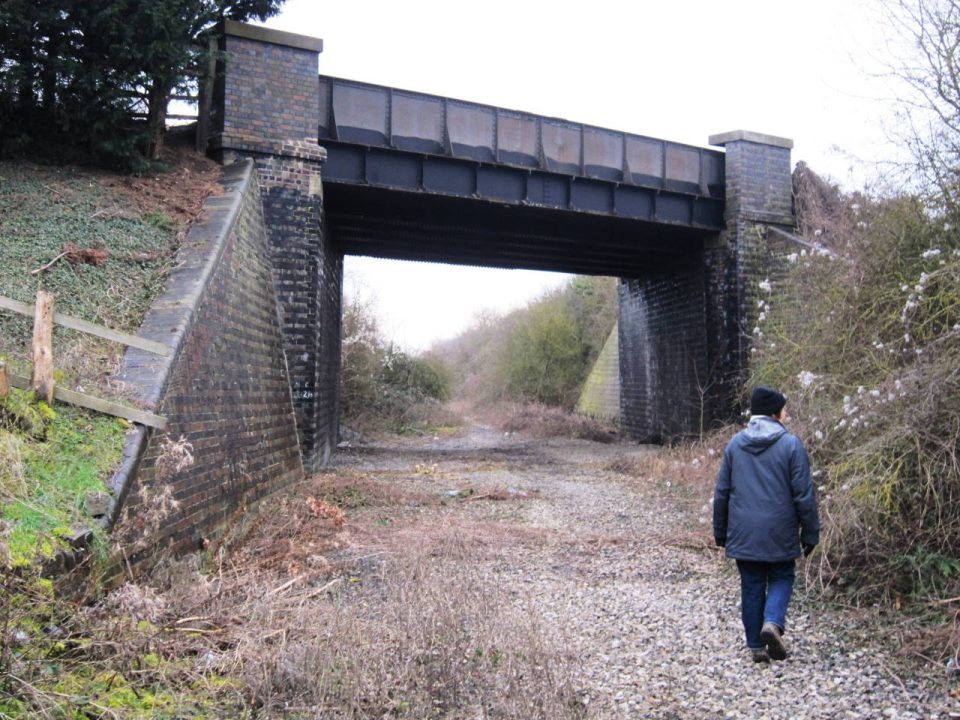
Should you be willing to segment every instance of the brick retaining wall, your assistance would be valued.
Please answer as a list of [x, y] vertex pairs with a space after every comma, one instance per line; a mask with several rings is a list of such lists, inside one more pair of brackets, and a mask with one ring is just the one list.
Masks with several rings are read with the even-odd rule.
[[796, 249], [789, 238], [794, 222], [789, 140], [743, 131], [710, 137], [710, 143], [725, 146], [725, 231], [705, 241], [700, 251], [644, 277], [624, 280], [620, 286], [621, 422], [627, 434], [640, 441], [664, 441], [734, 420], [740, 411], [740, 394], [747, 376], [753, 331], [761, 300], [768, 300], [767, 282], [781, 275], [784, 255]]
[[[169, 417], [166, 432], [134, 435], [127, 450], [128, 457], [142, 456], [141, 463], [128, 462], [114, 480], [114, 519], [123, 505], [123, 518], [116, 529], [127, 550], [127, 559], [134, 571], [148, 565], [158, 551], [188, 552], [215, 541], [262, 496], [304, 478], [268, 245], [256, 174], [250, 160], [224, 169], [224, 195], [207, 200], [202, 218], [189, 232], [164, 295], [154, 303], [141, 328], [141, 335], [170, 345], [174, 357], [164, 359], [136, 349], [128, 351], [121, 377], [147, 407]], [[191, 446], [193, 462], [176, 472], [166, 472], [158, 461], [168, 443], [182, 440]], [[169, 491], [178, 506], [152, 527], [163, 493]]]

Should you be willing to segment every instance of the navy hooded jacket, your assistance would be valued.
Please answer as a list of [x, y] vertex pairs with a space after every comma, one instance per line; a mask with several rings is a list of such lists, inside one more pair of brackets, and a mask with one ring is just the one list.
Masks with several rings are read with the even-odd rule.
[[725, 546], [727, 557], [748, 561], [779, 562], [795, 559], [802, 554], [801, 544], [812, 546], [818, 544], [820, 527], [815, 492], [811, 477], [808, 456], [800, 440], [786, 431], [781, 423], [769, 416], [753, 416], [746, 427], [727, 444], [715, 487], [713, 510], [714, 537], [718, 545]]

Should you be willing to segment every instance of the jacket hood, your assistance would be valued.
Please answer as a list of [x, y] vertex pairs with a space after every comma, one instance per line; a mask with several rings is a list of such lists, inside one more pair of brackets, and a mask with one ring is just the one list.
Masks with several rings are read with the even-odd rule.
[[746, 429], [741, 432], [741, 447], [752, 454], [759, 455], [772, 445], [783, 435], [787, 433], [783, 425], [769, 416], [757, 415], [751, 418]]

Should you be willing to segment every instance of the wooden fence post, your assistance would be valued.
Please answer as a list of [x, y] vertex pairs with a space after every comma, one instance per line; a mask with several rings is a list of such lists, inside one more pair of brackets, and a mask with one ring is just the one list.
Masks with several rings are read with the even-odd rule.
[[34, 319], [33, 346], [33, 369], [31, 381], [31, 388], [37, 400], [42, 400], [52, 405], [54, 392], [53, 362], [52, 351], [53, 312], [53, 294], [42, 290], [37, 291]]
[[0, 400], [5, 399], [9, 393], [9, 384], [5, 362], [0, 361]]

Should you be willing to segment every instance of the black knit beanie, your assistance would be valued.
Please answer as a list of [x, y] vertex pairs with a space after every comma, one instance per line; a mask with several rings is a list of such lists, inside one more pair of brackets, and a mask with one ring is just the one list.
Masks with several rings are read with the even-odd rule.
[[758, 386], [753, 389], [751, 396], [750, 409], [751, 415], [763, 415], [772, 416], [780, 412], [786, 403], [786, 399], [784, 395], [773, 389], [765, 386]]

